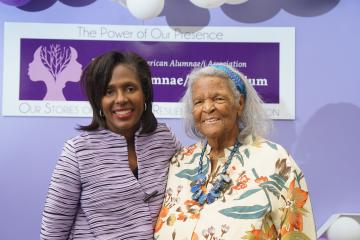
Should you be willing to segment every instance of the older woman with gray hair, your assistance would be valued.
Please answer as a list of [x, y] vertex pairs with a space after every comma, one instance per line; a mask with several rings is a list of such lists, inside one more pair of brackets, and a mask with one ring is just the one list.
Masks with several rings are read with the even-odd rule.
[[309, 195], [303, 173], [292, 158], [283, 147], [264, 138], [270, 127], [271, 123], [261, 105], [262, 101], [244, 75], [228, 65], [219, 64], [193, 70], [189, 76], [188, 88], [183, 99], [185, 110], [185, 122], [187, 133], [200, 139], [198, 143], [183, 149], [172, 158], [165, 197], [155, 228], [154, 239], [229, 239], [316, 239], [316, 232]]

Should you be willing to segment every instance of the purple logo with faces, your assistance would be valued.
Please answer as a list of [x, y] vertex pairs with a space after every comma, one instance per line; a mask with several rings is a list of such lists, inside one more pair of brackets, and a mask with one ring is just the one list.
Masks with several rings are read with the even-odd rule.
[[51, 44], [48, 46], [41, 45], [34, 51], [32, 62], [28, 66], [28, 76], [31, 81], [42, 81], [46, 87], [46, 93], [43, 100], [62, 101], [66, 101], [63, 91], [67, 82], [79, 82], [82, 71], [82, 65], [77, 61], [78, 53], [75, 48], [71, 47], [62, 46], [59, 44]]

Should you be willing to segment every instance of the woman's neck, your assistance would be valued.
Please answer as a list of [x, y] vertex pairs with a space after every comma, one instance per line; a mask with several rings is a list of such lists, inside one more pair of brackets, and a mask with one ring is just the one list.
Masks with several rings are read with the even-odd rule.
[[238, 133], [235, 134], [235, 133], [230, 136], [228, 136], [225, 138], [210, 138], [208, 139], [208, 143], [211, 147], [210, 158], [211, 166], [210, 171], [212, 175], [214, 171], [215, 171], [218, 164], [218, 159], [224, 157], [225, 155], [224, 149], [228, 147], [233, 146], [236, 142]]
[[224, 155], [224, 151], [225, 147], [224, 143], [223, 143], [219, 141], [208, 141], [209, 146], [210, 144], [211, 150], [211, 155], [215, 157], [215, 156], [220, 157]]
[[232, 134], [222, 137], [209, 138], [207, 139], [208, 143], [211, 147], [211, 153], [215, 154], [215, 156], [223, 156], [224, 154], [224, 149], [228, 147], [233, 146], [236, 142], [238, 134], [238, 131], [237, 131]]
[[135, 146], [134, 137], [133, 135], [130, 139], [126, 138], [127, 142], [128, 157], [129, 165], [129, 166], [132, 172], [133, 171], [137, 168], [137, 159]]

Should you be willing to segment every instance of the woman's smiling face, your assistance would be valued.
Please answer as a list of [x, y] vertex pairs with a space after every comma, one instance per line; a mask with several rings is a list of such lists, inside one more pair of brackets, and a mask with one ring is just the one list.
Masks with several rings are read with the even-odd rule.
[[129, 66], [119, 64], [113, 70], [112, 76], [108, 85], [106, 92], [101, 101], [102, 110], [104, 114], [107, 128], [112, 131], [127, 137], [131, 137], [140, 126], [140, 120], [144, 111], [144, 106], [145, 98], [142, 90], [141, 83], [136, 74]]
[[239, 133], [239, 129], [237, 125], [237, 117], [241, 115], [244, 106], [244, 102], [242, 97], [237, 101], [227, 81], [219, 77], [209, 76], [204, 76], [196, 80], [192, 86], [192, 96], [193, 108], [192, 113], [196, 129], [209, 140], [217, 140], [231, 138], [235, 136]]

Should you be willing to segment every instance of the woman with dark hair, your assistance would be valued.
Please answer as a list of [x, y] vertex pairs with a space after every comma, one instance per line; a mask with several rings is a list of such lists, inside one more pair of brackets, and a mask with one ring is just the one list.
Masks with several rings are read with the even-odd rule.
[[81, 81], [93, 111], [92, 121], [89, 125], [80, 127], [81, 134], [67, 141], [53, 173], [43, 214], [41, 232], [41, 239], [87, 239], [152, 239], [154, 225], [162, 203], [169, 160], [180, 146], [167, 127], [163, 124], [158, 123], [152, 112], [153, 93], [150, 68], [144, 59], [133, 53], [109, 52], [94, 59], [84, 70]]

